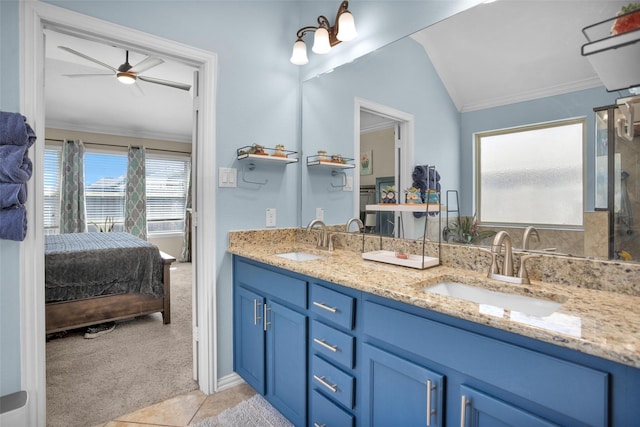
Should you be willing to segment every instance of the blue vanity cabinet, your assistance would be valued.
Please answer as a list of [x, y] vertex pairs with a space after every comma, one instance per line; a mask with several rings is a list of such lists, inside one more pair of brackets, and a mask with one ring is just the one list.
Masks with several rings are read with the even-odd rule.
[[460, 395], [461, 415], [460, 425], [472, 427], [499, 427], [518, 426], [541, 427], [549, 427], [558, 426], [558, 424], [552, 423], [523, 410], [491, 396], [469, 387], [462, 386]]
[[[369, 295], [363, 303], [363, 338], [366, 354], [375, 346], [398, 357], [387, 356], [379, 351], [367, 357], [371, 366], [381, 366], [380, 360], [384, 360], [387, 377], [399, 382], [410, 383], [405, 377], [417, 377], [420, 367], [443, 375], [446, 379], [444, 418], [447, 424], [466, 426], [548, 426], [552, 425], [575, 426], [611, 426], [610, 400], [611, 373], [603, 368], [610, 364], [593, 367], [571, 360], [584, 358], [579, 353], [557, 348], [562, 357], [540, 351], [545, 346], [536, 344], [535, 340], [525, 340], [531, 347], [517, 345], [480, 332], [499, 331], [462, 321], [415, 307]], [[371, 405], [383, 386], [377, 387], [376, 378], [363, 377], [372, 384], [365, 388], [365, 400]], [[405, 404], [409, 394], [417, 394], [417, 385], [412, 393], [399, 392], [395, 400], [400, 404]], [[426, 403], [410, 409], [418, 420], [426, 411]], [[367, 415], [376, 414], [374, 407]], [[365, 370], [371, 375], [371, 368]]]
[[430, 426], [437, 427], [444, 426], [444, 376], [422, 366], [365, 343], [363, 347], [364, 372], [362, 389], [365, 396], [361, 425], [373, 427], [400, 426]]
[[234, 370], [258, 392], [264, 396], [271, 404], [296, 426], [306, 426], [307, 414], [307, 317], [306, 312], [307, 282], [298, 276], [284, 274], [257, 263], [234, 256]]
[[359, 372], [356, 359], [357, 353], [357, 306], [361, 293], [329, 283], [311, 282], [309, 295], [310, 329], [309, 351], [310, 355], [309, 394], [311, 399], [309, 421], [309, 426], [340, 427], [355, 427], [357, 420], [360, 395], [358, 391]]

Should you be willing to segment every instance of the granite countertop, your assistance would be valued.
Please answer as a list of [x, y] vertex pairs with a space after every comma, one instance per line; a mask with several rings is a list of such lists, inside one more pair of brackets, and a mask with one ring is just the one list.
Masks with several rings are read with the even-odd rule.
[[[387, 298], [522, 335], [634, 367], [640, 368], [640, 297], [599, 290], [594, 290], [531, 280], [531, 285], [519, 285], [488, 279], [485, 271], [479, 272], [458, 268], [439, 266], [422, 270], [371, 261], [362, 259], [361, 253], [347, 250], [323, 251], [308, 245], [285, 239], [275, 244], [238, 239], [229, 245], [228, 252], [267, 264]], [[535, 317], [442, 295], [425, 292], [422, 288], [444, 280], [449, 280], [471, 284], [496, 291], [501, 291], [562, 302], [561, 307], [548, 317]], [[274, 255], [294, 251], [301, 251], [322, 255], [321, 259], [306, 261], [293, 261]]]

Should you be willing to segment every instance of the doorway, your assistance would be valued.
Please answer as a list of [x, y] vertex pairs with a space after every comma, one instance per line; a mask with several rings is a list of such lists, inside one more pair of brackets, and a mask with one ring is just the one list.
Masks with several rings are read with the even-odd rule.
[[[199, 109], [194, 110], [193, 177], [194, 213], [215, 220], [215, 187], [205, 181], [199, 172], [205, 164], [215, 164], [215, 76], [216, 54], [191, 47], [40, 2], [22, 2], [21, 25], [24, 37], [21, 47], [22, 68], [25, 72], [21, 84], [21, 111], [33, 122], [37, 135], [45, 135], [44, 82], [44, 29], [56, 29], [77, 35], [111, 42], [160, 56], [165, 56], [192, 65], [199, 70], [196, 85]], [[23, 244], [20, 273], [23, 296], [21, 300], [21, 334], [24, 338], [21, 350], [21, 361], [23, 368], [23, 382], [27, 389], [34, 391], [30, 405], [31, 418], [38, 425], [45, 425], [45, 357], [44, 334], [44, 240], [42, 187], [43, 177], [44, 144], [34, 144], [34, 177], [30, 194], [34, 195], [28, 202], [29, 221], [36, 232], [29, 233]], [[195, 325], [200, 333], [195, 351], [199, 388], [205, 393], [211, 393], [217, 389], [215, 346], [215, 298], [216, 292], [214, 263], [195, 262], [194, 274], [196, 288], [194, 294]], [[193, 246], [195, 259], [215, 259], [215, 227], [203, 224], [193, 228]], [[198, 283], [209, 283], [213, 286], [197, 286]], [[28, 286], [31, 282], [40, 286]]]
[[[365, 205], [381, 203], [381, 191], [393, 187], [396, 202], [400, 202], [404, 189], [409, 187], [414, 147], [414, 119], [413, 115], [367, 100], [356, 98], [355, 111], [356, 136], [354, 146], [354, 153], [360, 157], [360, 173], [356, 175], [356, 187], [360, 190], [354, 195], [358, 198], [353, 202], [357, 210], [356, 215], [361, 218], [368, 232], [380, 233], [386, 236], [411, 238], [414, 234], [414, 225], [404, 213], [379, 212], [375, 213], [365, 211]], [[371, 163], [368, 168], [363, 167], [362, 162], [365, 156]]]

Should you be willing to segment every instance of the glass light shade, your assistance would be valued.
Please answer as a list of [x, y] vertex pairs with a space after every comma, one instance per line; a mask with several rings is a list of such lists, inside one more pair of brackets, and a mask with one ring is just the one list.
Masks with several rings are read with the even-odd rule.
[[338, 33], [336, 36], [337, 39], [341, 41], [348, 41], [352, 40], [357, 37], [357, 32], [355, 26], [354, 19], [351, 13], [347, 11], [341, 14], [339, 18], [338, 27]]
[[297, 40], [294, 44], [292, 54], [290, 60], [293, 64], [298, 65], [304, 65], [308, 63], [306, 44], [301, 40]]
[[131, 73], [125, 72], [119, 72], [121, 73], [117, 73], [117, 79], [122, 83], [127, 84], [131, 84], [135, 83], [136, 79], [135, 75]]
[[329, 34], [326, 28], [320, 26], [315, 32], [314, 40], [314, 44], [312, 48], [312, 51], [318, 54], [326, 54], [331, 50], [331, 46], [329, 40]]

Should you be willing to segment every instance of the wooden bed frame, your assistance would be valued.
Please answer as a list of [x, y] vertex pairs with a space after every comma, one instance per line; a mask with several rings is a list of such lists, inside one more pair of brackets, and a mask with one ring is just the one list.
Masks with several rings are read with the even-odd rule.
[[157, 312], [162, 313], [164, 324], [169, 324], [171, 320], [170, 301], [170, 266], [177, 259], [161, 251], [163, 265], [163, 275], [164, 297], [158, 298], [144, 294], [129, 294], [109, 295], [79, 300], [45, 303], [46, 333], [51, 333], [88, 326], [100, 323], [125, 319]]

